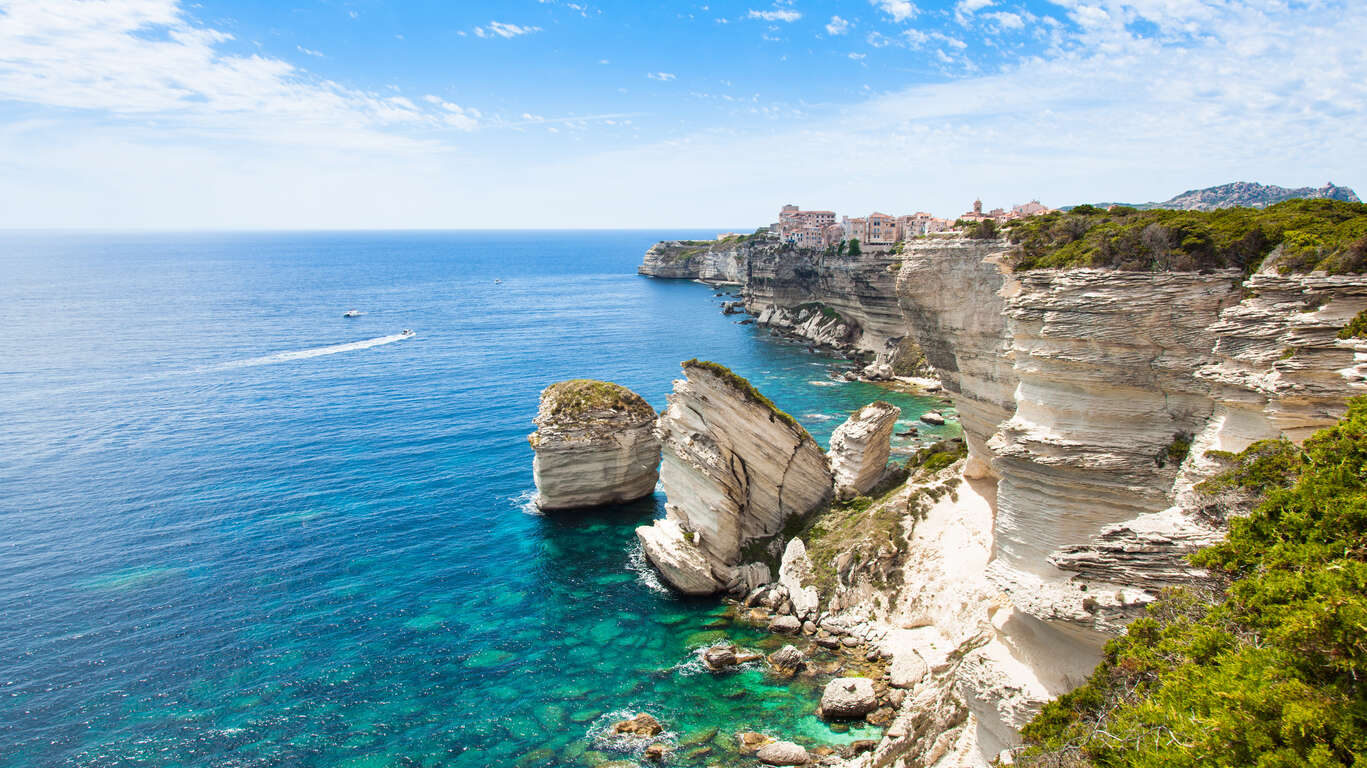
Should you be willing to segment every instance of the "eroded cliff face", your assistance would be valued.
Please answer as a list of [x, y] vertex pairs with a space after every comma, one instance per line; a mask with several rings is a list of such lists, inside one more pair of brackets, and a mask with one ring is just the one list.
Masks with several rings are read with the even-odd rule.
[[[831, 499], [832, 476], [824, 452], [806, 431], [763, 399], [744, 380], [715, 364], [691, 362], [684, 364], [685, 378], [676, 381], [667, 409], [659, 418], [656, 431], [663, 443], [662, 482], [667, 499], [665, 519], [636, 530], [646, 556], [672, 586], [690, 595], [749, 589], [768, 582], [771, 574], [764, 562], [777, 559], [782, 543], [774, 539], [790, 521], [808, 515]], [[754, 552], [752, 547], [773, 544], [773, 552]]]
[[800, 248], [764, 234], [709, 242], [661, 241], [647, 251], [637, 273], [659, 278], [686, 279], [742, 284], [745, 310], [756, 317], [756, 322], [844, 352], [866, 353], [908, 375], [918, 371], [922, 354], [908, 336], [894, 288], [902, 257], [886, 249], [866, 249], [856, 255], [845, 250]]
[[699, 243], [680, 241], [664, 241], [652, 246], [646, 253], [638, 270], [638, 274], [667, 279], [695, 279], [709, 282], [741, 284], [745, 281], [747, 260], [751, 250], [749, 243]]
[[913, 346], [898, 346], [908, 335], [894, 288], [902, 257], [887, 250], [864, 250], [855, 256], [847, 251], [780, 248], [755, 252], [748, 261], [748, 271], [743, 293], [747, 310], [756, 315], [760, 323], [781, 328], [821, 343], [871, 352], [882, 362], [899, 363], [904, 369], [913, 367], [920, 354]]
[[[859, 593], [850, 586], [841, 600], [894, 627], [915, 627], [893, 638], [931, 660], [936, 672], [915, 695], [924, 711], [893, 728], [880, 754], [908, 756], [908, 765], [957, 764], [970, 751], [982, 762], [1017, 742], [1016, 733], [1043, 700], [1071, 689], [1089, 674], [1104, 640], [1118, 632], [1162, 588], [1203, 577], [1185, 562], [1185, 554], [1222, 537], [1222, 522], [1205, 515], [1193, 487], [1219, 467], [1210, 450], [1239, 451], [1256, 440], [1277, 437], [1301, 440], [1340, 417], [1347, 397], [1367, 391], [1367, 343], [1336, 339], [1337, 331], [1367, 305], [1367, 277], [1212, 273], [1139, 273], [1084, 269], [1013, 272], [1002, 265], [1006, 243], [957, 239], [923, 240], [908, 247], [896, 287], [910, 330], [956, 403], [969, 448], [963, 489], [905, 517], [908, 532], [899, 589]], [[921, 727], [939, 717], [943, 728]]]

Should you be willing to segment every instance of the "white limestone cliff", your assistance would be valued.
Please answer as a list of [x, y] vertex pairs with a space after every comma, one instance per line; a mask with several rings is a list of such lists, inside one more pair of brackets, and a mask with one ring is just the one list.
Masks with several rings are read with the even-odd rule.
[[830, 442], [829, 456], [834, 479], [837, 499], [847, 500], [869, 492], [885, 474], [891, 450], [891, 438], [902, 409], [883, 401], [876, 401], [858, 410], [833, 432]]
[[633, 500], [652, 494], [657, 482], [661, 443], [654, 433], [655, 412], [643, 398], [618, 384], [582, 379], [555, 383], [542, 390], [536, 422], [538, 429], [528, 437], [534, 451], [533, 474], [537, 490], [536, 503], [543, 509], [579, 508]]
[[920, 523], [908, 516], [909, 552], [898, 589], [885, 591], [890, 607], [873, 598], [856, 602], [874, 621], [912, 629], [891, 634], [923, 655], [935, 671], [911, 697], [878, 754], [914, 756], [908, 765], [979, 765], [1018, 742], [1017, 731], [1043, 701], [1075, 687], [1089, 674], [1105, 639], [1116, 634], [1161, 588], [1202, 578], [1184, 556], [1224, 535], [1218, 523], [1203, 517], [1193, 487], [1218, 468], [1207, 450], [1239, 451], [1257, 439], [1284, 437], [1298, 441], [1339, 418], [1347, 397], [1367, 391], [1367, 344], [1336, 339], [1337, 330], [1367, 305], [1367, 276], [1279, 275], [1269, 270], [1245, 280], [1237, 273], [1142, 273], [1084, 269], [1013, 272], [1004, 265], [1005, 242], [944, 238], [908, 246], [897, 290], [912, 333], [956, 403], [969, 449], [963, 489], [936, 502]]
[[762, 562], [777, 559], [778, 549], [770, 553], [752, 551], [755, 546], [783, 545], [773, 540], [789, 522], [824, 506], [831, 498], [831, 474], [824, 452], [803, 428], [768, 402], [744, 379], [715, 363], [689, 361], [682, 366], [686, 377], [676, 381], [666, 411], [658, 418], [657, 433], [664, 447], [661, 480], [667, 498], [666, 520], [636, 529], [645, 554], [671, 586], [690, 595], [749, 589], [769, 581], [768, 569]]

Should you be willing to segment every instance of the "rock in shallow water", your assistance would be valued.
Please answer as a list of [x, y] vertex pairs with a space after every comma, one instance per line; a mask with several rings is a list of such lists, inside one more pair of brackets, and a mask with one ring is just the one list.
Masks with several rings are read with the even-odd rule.
[[872, 681], [867, 678], [836, 678], [828, 683], [823, 692], [821, 703], [821, 715], [826, 718], [860, 718], [875, 710], [878, 704]]
[[652, 493], [658, 478], [660, 443], [653, 430], [656, 413], [640, 396], [619, 385], [608, 382], [580, 379], [555, 383], [542, 391], [536, 420], [538, 430], [528, 438], [534, 452], [533, 472], [538, 506], [544, 509], [567, 509], [623, 502], [641, 498]]
[[760, 747], [756, 753], [756, 757], [761, 763], [774, 766], [794, 766], [805, 765], [809, 762], [810, 758], [805, 748], [792, 742], [782, 741], [775, 741]]
[[632, 718], [614, 723], [610, 729], [613, 734], [619, 734], [646, 737], [657, 736], [663, 731], [663, 727], [656, 718], [647, 713], [640, 713]]

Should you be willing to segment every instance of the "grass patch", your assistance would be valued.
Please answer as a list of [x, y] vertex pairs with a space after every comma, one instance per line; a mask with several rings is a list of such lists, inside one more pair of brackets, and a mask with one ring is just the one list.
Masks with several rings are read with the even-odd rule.
[[541, 408], [544, 413], [555, 418], [574, 418], [588, 416], [611, 418], [624, 414], [642, 418], [654, 418], [654, 412], [650, 405], [637, 394], [622, 386], [614, 383], [589, 379], [576, 379], [554, 383], [541, 392]]
[[1367, 272], [1367, 204], [1318, 199], [1285, 201], [1262, 209], [1232, 208], [1206, 212], [1157, 209], [1142, 211], [1126, 207], [1105, 210], [1088, 205], [1017, 220], [1006, 227], [1015, 249], [1011, 264], [1017, 269], [1096, 267], [1132, 271], [1204, 271], [1231, 267], [1251, 274], [1280, 246], [1275, 266], [1283, 274], [1321, 270], [1334, 274]]

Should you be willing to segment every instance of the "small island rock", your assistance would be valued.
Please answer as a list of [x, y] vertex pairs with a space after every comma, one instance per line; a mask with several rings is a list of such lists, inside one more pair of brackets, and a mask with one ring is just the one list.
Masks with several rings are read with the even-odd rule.
[[644, 737], [653, 737], [658, 735], [663, 731], [663, 727], [656, 718], [647, 713], [642, 712], [629, 719], [614, 723], [611, 727], [611, 733]]
[[533, 470], [538, 506], [544, 509], [578, 508], [630, 501], [653, 493], [659, 475], [660, 443], [654, 432], [656, 413], [642, 397], [615, 383], [584, 379], [555, 382], [542, 391], [536, 423], [538, 430], [528, 438], [534, 452]]

